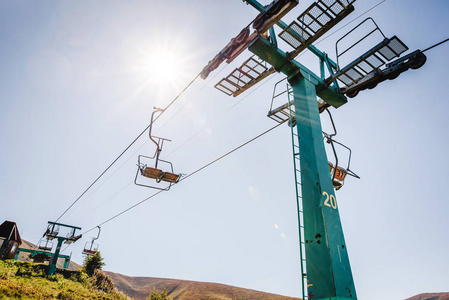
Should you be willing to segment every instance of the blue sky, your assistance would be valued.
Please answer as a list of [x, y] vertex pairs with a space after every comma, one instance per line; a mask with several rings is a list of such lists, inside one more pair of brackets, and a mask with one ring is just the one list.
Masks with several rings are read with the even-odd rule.
[[[0, 83], [0, 152], [0, 186], [2, 206], [0, 218], [17, 222], [23, 238], [32, 242], [39, 241], [48, 221], [57, 219], [66, 209], [148, 124], [154, 106], [165, 107], [240, 30], [253, 20], [258, 12], [241, 1], [137, 1], [4, 1], [0, 3]], [[343, 188], [336, 193], [356, 288], [360, 299], [403, 299], [419, 293], [448, 291], [449, 208], [444, 189], [449, 173], [447, 129], [449, 106], [445, 89], [447, 79], [449, 43], [425, 52], [428, 58], [423, 68], [406, 72], [393, 81], [386, 81], [373, 90], [364, 91], [340, 108], [331, 110], [338, 130], [337, 139], [353, 149], [351, 167], [362, 179], [348, 178]], [[160, 277], [215, 282], [296, 297], [301, 296], [298, 240], [290, 129], [283, 125], [222, 160], [104, 225], [98, 242], [108, 270], [132, 276]], [[188, 174], [275, 125], [267, 116], [274, 84], [284, 76], [278, 74], [237, 98], [229, 97], [212, 87], [251, 54], [246, 50], [233, 64], [220, 66], [206, 81], [197, 80], [155, 124], [155, 133], [173, 141], [164, 145], [162, 156], [174, 163], [175, 171]], [[365, 17], [372, 16], [387, 37], [397, 35], [411, 50], [424, 49], [447, 38], [449, 2], [443, 0], [419, 1], [389, 0], [376, 2], [359, 0], [354, 4], [356, 10], [332, 30], [328, 39], [318, 40], [317, 47], [335, 59], [335, 41]], [[153, 154], [154, 146], [143, 136], [123, 157], [60, 221], [88, 230], [151, 195], [155, 191], [133, 185], [137, 156]], [[77, 262], [82, 262], [81, 248], [97, 233], [93, 230], [64, 251]], [[318, 60], [307, 52], [296, 59], [313, 70], [317, 69]], [[311, 1], [302, 1], [284, 19], [288, 23], [310, 5]], [[322, 115], [323, 130], [331, 131], [327, 115]], [[168, 77], [155, 66], [160, 63], [172, 72]], [[357, 21], [332, 34], [335, 30], [358, 17]], [[359, 17], [378, 3], [369, 13]], [[281, 44], [283, 51], [291, 50]]]

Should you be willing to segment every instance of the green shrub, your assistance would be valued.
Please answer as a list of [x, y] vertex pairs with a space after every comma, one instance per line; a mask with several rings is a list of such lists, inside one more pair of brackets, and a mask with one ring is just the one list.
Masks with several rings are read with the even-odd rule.
[[149, 296], [146, 300], [171, 300], [171, 299], [167, 294], [166, 287], [161, 293], [157, 293], [155, 290], [155, 287], [153, 287], [153, 290]]
[[37, 277], [41, 277], [45, 276], [46, 272], [47, 266], [42, 264], [36, 264], [29, 262], [17, 262], [9, 265], [12, 266], [18, 267], [18, 268], [15, 275], [17, 276], [26, 277], [32, 277], [30, 276]]
[[69, 280], [76, 282], [78, 282], [84, 285], [90, 284], [89, 283], [89, 276], [83, 271], [77, 271], [79, 272], [75, 272], [70, 276]]
[[86, 256], [84, 263], [84, 268], [88, 275], [91, 276], [93, 275], [95, 270], [101, 270], [102, 268], [105, 264], [103, 261], [104, 260], [101, 256], [100, 252], [98, 250], [94, 255], [90, 256]]

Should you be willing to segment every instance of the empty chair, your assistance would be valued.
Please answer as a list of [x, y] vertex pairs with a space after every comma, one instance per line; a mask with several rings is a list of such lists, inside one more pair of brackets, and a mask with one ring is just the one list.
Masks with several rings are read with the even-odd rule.
[[41, 250], [47, 251], [51, 251], [53, 247], [53, 243], [47, 239], [48, 240], [41, 241], [39, 242], [38, 247]]
[[83, 254], [90, 256], [96, 255], [95, 254], [98, 250], [98, 244], [93, 243], [91, 242], [87, 242], [85, 245], [85, 246], [82, 253]]
[[[154, 117], [154, 113], [158, 112], [162, 113], [164, 111], [162, 109], [156, 108], [151, 116], [151, 120], [149, 130], [149, 137], [152, 142], [156, 145], [156, 149], [154, 155], [150, 157], [150, 156], [139, 155], [137, 164], [138, 168], [134, 182], [137, 185], [153, 188], [161, 190], [169, 190], [172, 184], [178, 183], [182, 174], [175, 174], [174, 172], [172, 163], [168, 161], [159, 158], [163, 145], [164, 141], [171, 141], [164, 138], [152, 136], [152, 129]], [[139, 174], [141, 176], [155, 180], [157, 184], [142, 180], [138, 180]], [[158, 168], [161, 162], [165, 170], [169, 167], [169, 172]], [[152, 161], [154, 162], [154, 166], [150, 167], [146, 164]], [[168, 185], [159, 184], [159, 183], [167, 181]]]
[[343, 186], [345, 177], [346, 177], [347, 173], [346, 169], [343, 168], [338, 166], [335, 168], [333, 164], [330, 162], [328, 162], [331, 176], [332, 178], [333, 185], [336, 190], [338, 190]]

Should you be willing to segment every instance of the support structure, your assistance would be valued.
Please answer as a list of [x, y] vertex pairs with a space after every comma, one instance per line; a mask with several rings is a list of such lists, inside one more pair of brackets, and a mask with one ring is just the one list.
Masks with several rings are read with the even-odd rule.
[[322, 137], [322, 132], [316, 96], [315, 85], [306, 78], [300, 75], [296, 75], [288, 79], [293, 91], [296, 122], [300, 152], [300, 165], [302, 189], [302, 203], [304, 222], [304, 237], [307, 271], [307, 299], [357, 299], [341, 223], [335, 193], [329, 171], [328, 162]]
[[[60, 254], [61, 247], [64, 242], [68, 244], [75, 242], [83, 236], [81, 235], [75, 235], [76, 230], [80, 230], [82, 228], [69, 225], [59, 223], [51, 222], [49, 220], [47, 229], [44, 235], [51, 240], [55, 238], [59, 241], [52, 257], [50, 263], [48, 275], [55, 275], [57, 261]], [[60, 227], [66, 227], [70, 229], [70, 232], [65, 236], [59, 236], [59, 231]]]
[[[32, 253], [31, 254], [31, 256], [32, 258], [36, 256], [47, 256], [50, 260], [53, 255], [51, 252], [35, 250], [31, 249], [19, 248], [14, 258], [14, 260], [17, 260], [19, 256], [20, 252]], [[64, 268], [65, 270], [68, 266], [70, 262], [71, 257], [67, 255], [58, 254], [58, 258], [63, 258], [64, 260], [63, 270]]]
[[[289, 102], [276, 108], [272, 106], [267, 116], [279, 123], [287, 122], [292, 128], [293, 150], [298, 208], [298, 216], [303, 295], [304, 299], [336, 300], [357, 299], [334, 188], [340, 188], [346, 174], [357, 177], [349, 168], [339, 175], [340, 182], [335, 174], [344, 169], [328, 162], [324, 144], [319, 113], [331, 106], [337, 108], [347, 103], [347, 97], [355, 97], [359, 91], [373, 88], [386, 79], [393, 79], [406, 70], [420, 68], [425, 62], [427, 57], [418, 50], [392, 62], [409, 48], [396, 37], [386, 38], [371, 18], [366, 19], [343, 37], [345, 37], [368, 20], [373, 21], [375, 29], [341, 52], [337, 51], [337, 64], [326, 55], [311, 44], [319, 38], [354, 10], [353, 3], [357, 0], [317, 0], [288, 25], [280, 19], [300, 2], [297, 0], [275, 0], [265, 7], [256, 0], [243, 0], [261, 13], [234, 38], [206, 65], [200, 75], [204, 79], [224, 61], [230, 63], [247, 47], [254, 55], [215, 85], [218, 90], [235, 97], [252, 87], [271, 74], [278, 72], [286, 75], [290, 87], [287, 88]], [[339, 68], [338, 58], [375, 32], [380, 32], [384, 39], [345, 67]], [[306, 48], [318, 57], [320, 64], [320, 72], [319, 76], [294, 59]], [[278, 36], [293, 49], [290, 53], [279, 49], [272, 25], [277, 24], [283, 31]], [[326, 79], [326, 66], [329, 75]], [[273, 94], [273, 99], [285, 92], [278, 95]], [[341, 89], [338, 82], [344, 85]], [[251, 34], [250, 25], [254, 30]]]
[[357, 299], [356, 293], [337, 205], [335, 193], [330, 175], [327, 157], [325, 150], [317, 101], [317, 93], [329, 103], [333, 103], [337, 106], [344, 104], [346, 100], [342, 95], [331, 89], [325, 89], [320, 78], [295, 61], [289, 61], [286, 53], [272, 46], [270, 42], [262, 37], [258, 37], [249, 47], [249, 50], [286, 75], [293, 91], [298, 143], [300, 151], [300, 165], [302, 189], [302, 203], [303, 213], [306, 268], [307, 292], [304, 296], [308, 299], [336, 300], [351, 299]]

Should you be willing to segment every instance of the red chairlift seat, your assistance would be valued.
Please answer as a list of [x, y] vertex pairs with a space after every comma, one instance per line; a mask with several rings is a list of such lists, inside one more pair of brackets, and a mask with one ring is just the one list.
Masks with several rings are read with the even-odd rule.
[[84, 249], [83, 252], [83, 254], [89, 255], [93, 255], [91, 256], [96, 255], [94, 254], [98, 251], [89, 249]]
[[86, 243], [83, 249], [82, 254], [89, 256], [91, 256], [95, 255], [98, 251], [98, 244], [94, 243], [94, 241], [98, 239], [100, 234], [101, 230], [100, 226], [97, 226], [99, 230], [98, 233], [97, 237], [93, 237], [91, 242], [86, 242]]
[[337, 168], [335, 168], [333, 164], [330, 162], [328, 162], [331, 176], [333, 178], [332, 182], [335, 189], [338, 190], [343, 186], [344, 182], [344, 180], [347, 174], [347, 170], [341, 167], [337, 166]]
[[82, 254], [88, 255], [89, 256], [93, 256], [98, 250], [98, 244], [93, 243], [91, 242], [87, 242], [84, 247]]

